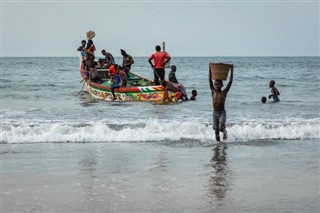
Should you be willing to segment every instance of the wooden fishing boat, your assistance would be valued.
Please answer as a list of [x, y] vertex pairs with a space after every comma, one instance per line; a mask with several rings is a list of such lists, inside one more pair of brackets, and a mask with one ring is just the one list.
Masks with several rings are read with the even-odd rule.
[[[141, 76], [135, 73], [130, 71], [127, 76], [127, 87], [122, 87], [115, 90], [116, 101], [158, 101], [163, 99], [164, 95], [164, 89], [162, 85], [152, 85], [152, 81]], [[109, 71], [106, 69], [97, 69], [98, 75], [102, 80], [102, 81], [98, 83], [96, 82], [90, 81], [82, 64], [80, 67], [80, 72], [83, 79], [84, 86], [89, 94], [96, 98], [108, 101], [112, 101], [113, 97], [111, 92], [110, 77], [111, 77]]]

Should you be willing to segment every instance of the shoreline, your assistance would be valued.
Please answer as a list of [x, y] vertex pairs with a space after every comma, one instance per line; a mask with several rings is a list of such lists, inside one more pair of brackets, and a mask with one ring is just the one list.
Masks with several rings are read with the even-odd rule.
[[316, 140], [285, 140], [230, 143], [216, 143], [209, 147], [195, 146], [170, 145], [153, 143], [64, 143], [18, 144], [1, 144], [2, 181], [1, 194], [2, 199], [1, 210], [5, 212], [159, 212], [210, 212], [214, 209], [221, 212], [318, 212], [320, 208], [319, 200], [320, 170], [319, 157], [320, 143]]

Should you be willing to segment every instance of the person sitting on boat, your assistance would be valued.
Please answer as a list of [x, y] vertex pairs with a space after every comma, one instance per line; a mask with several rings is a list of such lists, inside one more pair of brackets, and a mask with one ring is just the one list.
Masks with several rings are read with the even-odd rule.
[[169, 81], [172, 81], [170, 82], [178, 84], [178, 81], [175, 74], [176, 73], [176, 69], [177, 69], [175, 65], [172, 65], [171, 68], [171, 70], [168, 77]]
[[[171, 82], [170, 81], [166, 82], [165, 80], [161, 81], [161, 83], [164, 88], [164, 94], [163, 101], [169, 101], [173, 102], [172, 98], [175, 97], [176, 97], [177, 102], [180, 98], [181, 98], [182, 94], [180, 91], [180, 89]], [[169, 93], [170, 92], [173, 94], [169, 95]]]
[[170, 82], [174, 84], [173, 85], [180, 88], [180, 92], [182, 93], [182, 97], [180, 98], [184, 101], [188, 101], [189, 100], [187, 96], [186, 88], [181, 84], [178, 81], [175, 74], [176, 72], [177, 67], [174, 65], [172, 65], [171, 68], [171, 70], [168, 77]]
[[169, 74], [169, 80], [174, 86], [179, 88], [182, 95], [181, 98], [181, 100], [186, 101], [190, 100], [188, 98], [188, 97], [186, 88], [181, 84], [178, 81], [176, 77], [177, 66], [176, 65], [172, 65], [171, 68], [171, 70]]
[[118, 73], [117, 67], [116, 65], [112, 65], [109, 67], [109, 71], [113, 79], [111, 86], [112, 96], [113, 94], [113, 100], [116, 100], [116, 97], [114, 91], [116, 88], [120, 88], [120, 81], [121, 81], [120, 77]]
[[[155, 85], [159, 85], [159, 80], [160, 82], [164, 80], [165, 80], [165, 64], [169, 62], [171, 58], [169, 54], [165, 52], [161, 52], [161, 48], [158, 44], [155, 48], [156, 50], [156, 52], [152, 54], [148, 60], [151, 66], [154, 71], [154, 79]], [[151, 62], [153, 59], [153, 63]]]
[[99, 68], [105, 68], [105, 59], [100, 58], [98, 61], [98, 64]]
[[92, 63], [92, 67], [90, 69], [90, 79], [92, 82], [101, 83], [102, 81], [101, 77], [98, 75], [97, 66], [98, 68], [98, 64], [96, 61]]
[[110, 66], [115, 64], [115, 62], [114, 58], [112, 54], [103, 49], [101, 52], [103, 56], [104, 54], [105, 58], [105, 67], [108, 69]]
[[122, 57], [123, 55], [123, 60], [122, 67], [123, 71], [127, 74], [131, 69], [131, 65], [134, 64], [134, 61], [131, 55], [127, 54], [125, 50], [121, 49], [120, 49]]

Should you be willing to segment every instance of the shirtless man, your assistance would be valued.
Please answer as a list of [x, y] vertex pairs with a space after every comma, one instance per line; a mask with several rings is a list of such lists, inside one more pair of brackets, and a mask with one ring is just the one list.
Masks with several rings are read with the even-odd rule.
[[223, 90], [222, 91], [223, 84], [222, 80], [215, 80], [213, 84], [213, 81], [212, 83], [211, 72], [209, 72], [209, 83], [212, 95], [213, 103], [213, 128], [215, 132], [215, 136], [217, 141], [220, 141], [220, 138], [219, 131], [223, 132], [223, 140], [227, 139], [226, 122], [226, 118], [225, 103], [227, 95], [228, 92], [232, 84], [233, 80], [233, 64], [231, 67], [231, 73], [229, 81], [225, 89]]
[[177, 98], [177, 102], [182, 96], [182, 92], [181, 94], [179, 87], [175, 85], [171, 82], [169, 80], [167, 83], [164, 79], [162, 82], [161, 80], [161, 83], [164, 88], [164, 94], [163, 101], [166, 101], [170, 99], [169, 95], [169, 91], [170, 92], [176, 95], [173, 95]]
[[125, 50], [121, 49], [120, 48], [121, 54], [123, 57], [123, 59], [122, 68], [125, 73], [128, 74], [128, 73], [131, 69], [131, 65], [134, 64], [134, 61], [131, 55], [127, 54]]
[[115, 61], [113, 55], [105, 50], [104, 48], [101, 52], [103, 56], [104, 54], [105, 58], [105, 65], [107, 69], [112, 65], [116, 64], [115, 63]]
[[278, 96], [280, 95], [280, 93], [276, 87], [275, 86], [275, 82], [276, 81], [272, 80], [269, 82], [269, 86], [271, 89], [271, 93], [268, 98], [270, 99], [271, 97], [273, 98], [273, 102], [279, 102], [280, 100]]
[[177, 69], [175, 65], [172, 65], [171, 68], [171, 70], [168, 77], [169, 81], [173, 82], [171, 83], [176, 83], [177, 85], [178, 81], [175, 74], [176, 73], [176, 69]]

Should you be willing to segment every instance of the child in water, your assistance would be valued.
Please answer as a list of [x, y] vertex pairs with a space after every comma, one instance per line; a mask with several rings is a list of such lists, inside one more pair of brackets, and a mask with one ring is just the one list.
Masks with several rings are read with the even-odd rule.
[[192, 96], [190, 98], [191, 101], [195, 101], [196, 99], [197, 94], [197, 90], [192, 90]]
[[271, 97], [273, 98], [273, 102], [279, 102], [280, 100], [278, 96], [280, 95], [279, 91], [278, 90], [275, 86], [275, 82], [276, 81], [272, 80], [269, 82], [269, 86], [271, 89], [271, 93], [268, 98], [270, 99]]
[[209, 83], [212, 95], [213, 105], [213, 128], [215, 132], [215, 136], [217, 141], [220, 141], [220, 138], [219, 131], [223, 132], [223, 140], [227, 139], [226, 122], [226, 116], [225, 103], [227, 95], [228, 92], [232, 84], [233, 80], [233, 65], [231, 65], [231, 73], [229, 81], [225, 89], [222, 90], [223, 84], [222, 80], [215, 80], [213, 84], [213, 81], [212, 83], [211, 72], [209, 72]]

